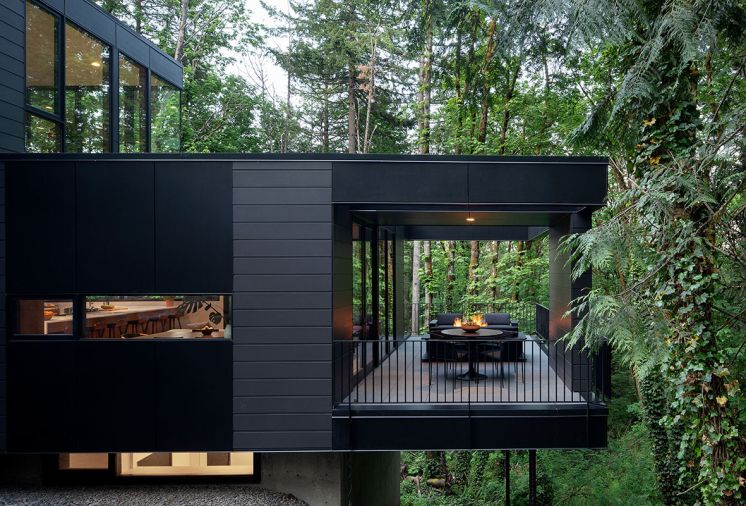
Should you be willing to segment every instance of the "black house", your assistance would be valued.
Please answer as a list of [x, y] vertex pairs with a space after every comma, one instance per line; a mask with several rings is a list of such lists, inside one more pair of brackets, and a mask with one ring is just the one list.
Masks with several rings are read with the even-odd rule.
[[[398, 491], [397, 451], [412, 449], [524, 449], [605, 447], [610, 366], [608, 352], [569, 348], [557, 340], [571, 328], [577, 315], [566, 316], [570, 303], [592, 285], [590, 273], [572, 281], [567, 254], [558, 246], [563, 235], [589, 230], [593, 211], [605, 205], [608, 161], [589, 157], [503, 157], [348, 155], [186, 155], [178, 153], [178, 108], [181, 67], [164, 53], [85, 0], [7, 0], [0, 7], [0, 145], [3, 235], [1, 345], [0, 451], [52, 455], [56, 477], [73, 476], [76, 470], [128, 477], [177, 474], [250, 476], [303, 497], [303, 484], [283, 483], [283, 473], [325, 473], [329, 495], [341, 499], [347, 486], [364, 495], [366, 487], [343, 473], [346, 466], [385, 473]], [[548, 235], [550, 248], [550, 306], [524, 301], [508, 311], [515, 328], [475, 338], [437, 320], [425, 335], [410, 335], [403, 244], [409, 240], [533, 240]]]

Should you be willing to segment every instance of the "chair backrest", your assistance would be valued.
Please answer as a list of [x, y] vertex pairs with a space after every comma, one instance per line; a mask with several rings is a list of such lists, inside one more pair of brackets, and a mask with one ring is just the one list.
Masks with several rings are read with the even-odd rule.
[[456, 344], [445, 339], [431, 339], [428, 348], [428, 356], [430, 360], [439, 361], [452, 361], [457, 359]]
[[507, 313], [486, 313], [484, 316], [484, 320], [487, 325], [510, 325], [511, 323], [510, 315]]
[[464, 316], [460, 313], [439, 313], [436, 318], [437, 322], [437, 325], [453, 325], [457, 318], [461, 319]]

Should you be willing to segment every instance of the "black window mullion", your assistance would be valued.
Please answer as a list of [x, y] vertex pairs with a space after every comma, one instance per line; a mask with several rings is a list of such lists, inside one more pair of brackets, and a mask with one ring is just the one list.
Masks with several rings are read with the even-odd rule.
[[66, 25], [67, 27], [66, 19], [62, 16], [59, 20], [58, 41], [58, 59], [60, 68], [57, 76], [59, 91], [58, 95], [59, 105], [60, 127], [60, 148], [61, 152], [66, 152], [67, 147], [66, 120], [66, 83], [65, 74], [66, 70], [65, 43]]
[[119, 152], [119, 68], [120, 58], [118, 49], [114, 46], [110, 46], [110, 73], [110, 95], [109, 99], [110, 107], [110, 127], [109, 131], [110, 137], [110, 151], [114, 153]]
[[152, 89], [152, 73], [149, 66], [146, 71], [147, 78], [146, 79], [146, 89], [145, 93], [146, 105], [146, 115], [145, 119], [146, 125], [146, 141], [145, 152], [152, 152], [151, 139], [151, 109], [152, 99], [151, 95]]

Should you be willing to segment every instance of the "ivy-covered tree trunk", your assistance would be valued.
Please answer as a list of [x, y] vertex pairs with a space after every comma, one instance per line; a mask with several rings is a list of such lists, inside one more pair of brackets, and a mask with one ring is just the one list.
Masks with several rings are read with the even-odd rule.
[[656, 475], [664, 504], [668, 506], [683, 504], [682, 499], [679, 495], [678, 475], [675, 457], [676, 453], [676, 442], [671, 440], [667, 427], [661, 422], [668, 411], [671, 399], [665, 392], [665, 379], [659, 370], [649, 373], [640, 383], [640, 391], [645, 423], [649, 432], [653, 450]]

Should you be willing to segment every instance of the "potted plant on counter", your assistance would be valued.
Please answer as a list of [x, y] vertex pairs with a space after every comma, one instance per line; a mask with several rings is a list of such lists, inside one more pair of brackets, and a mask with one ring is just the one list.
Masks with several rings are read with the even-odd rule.
[[203, 310], [207, 312], [209, 323], [204, 327], [195, 329], [195, 331], [201, 331], [204, 336], [209, 336], [218, 329], [211, 326], [210, 324], [217, 325], [224, 324], [225, 330], [225, 336], [229, 338], [230, 330], [230, 320], [228, 315], [230, 315], [229, 298], [224, 298], [224, 306], [222, 312], [214, 306], [214, 296], [185, 296], [180, 304], [177, 308], [177, 314], [183, 315], [196, 313]]

